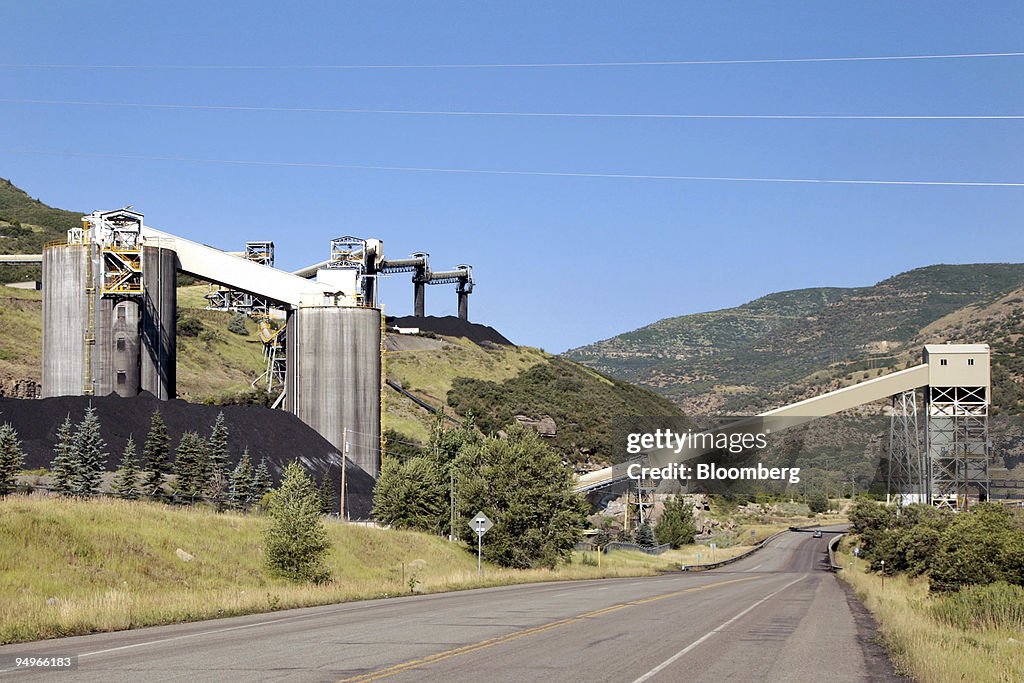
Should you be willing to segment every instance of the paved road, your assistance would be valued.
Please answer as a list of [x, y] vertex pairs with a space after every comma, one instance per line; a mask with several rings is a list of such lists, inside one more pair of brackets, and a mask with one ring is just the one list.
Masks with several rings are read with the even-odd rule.
[[748, 558], [718, 570], [640, 578], [538, 584], [363, 602], [0, 647], [0, 657], [23, 653], [78, 654], [79, 668], [69, 672], [0, 674], [0, 678], [21, 681], [374, 681], [547, 681], [729, 681], [893, 681], [887, 659], [869, 641], [863, 612], [827, 570], [827, 537], [815, 540], [810, 533], [788, 532]]

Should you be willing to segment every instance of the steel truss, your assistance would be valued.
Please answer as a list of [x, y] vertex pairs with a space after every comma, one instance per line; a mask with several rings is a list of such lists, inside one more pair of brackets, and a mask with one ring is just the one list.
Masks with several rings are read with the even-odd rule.
[[927, 468], [923, 451], [921, 447], [921, 438], [918, 419], [917, 390], [909, 390], [893, 396], [889, 444], [888, 493], [896, 497], [898, 505], [919, 502], [928, 502], [928, 489]]
[[931, 500], [937, 506], [959, 509], [968, 507], [971, 496], [987, 501], [990, 491], [989, 471], [988, 404], [985, 387], [930, 387], [927, 408], [927, 446]]

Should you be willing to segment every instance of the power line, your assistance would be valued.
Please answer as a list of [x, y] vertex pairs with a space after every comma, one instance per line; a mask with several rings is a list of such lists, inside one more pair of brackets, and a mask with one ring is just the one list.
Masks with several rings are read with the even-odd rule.
[[771, 183], [798, 184], [907, 186], [975, 187], [1024, 187], [1024, 182], [895, 180], [873, 179], [803, 178], [676, 175], [519, 170], [473, 169], [462, 168], [349, 164], [340, 163], [225, 159], [177, 156], [140, 155], [6, 148], [0, 151], [16, 154], [112, 159], [136, 161], [167, 161], [231, 165], [352, 170], [504, 176], [593, 178], [600, 179]]
[[988, 52], [984, 53], [958, 53], [936, 54], [788, 58], [719, 59], [587, 62], [505, 63], [371, 64], [324, 64], [270, 65], [214, 64], [200, 65], [178, 64], [72, 64], [66, 63], [0, 64], [2, 69], [62, 69], [135, 70], [257, 70], [277, 71], [298, 70], [392, 70], [435, 69], [507, 69], [562, 68], [637, 67], [662, 66], [718, 65], [809, 63], [891, 61], [938, 60], [1022, 57], [1024, 52]]
[[349, 114], [374, 114], [420, 116], [489, 117], [578, 118], [643, 119], [684, 119], [821, 120], [1019, 120], [1024, 118], [1022, 114], [976, 115], [895, 115], [873, 114], [697, 114], [687, 113], [608, 113], [459, 110], [419, 110], [317, 107], [278, 107], [274, 106], [120, 102], [67, 100], [0, 98], [0, 103], [13, 104], [83, 106], [182, 110], [240, 111], [259, 112]]

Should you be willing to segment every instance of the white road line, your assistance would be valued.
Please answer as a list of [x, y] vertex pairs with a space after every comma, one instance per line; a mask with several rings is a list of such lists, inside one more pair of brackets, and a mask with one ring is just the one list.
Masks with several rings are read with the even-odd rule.
[[719, 633], [757, 607], [806, 577], [802, 576], [770, 594], [762, 598], [731, 618], [681, 650], [674, 655], [634, 681], [632, 683], [642, 683], [649, 680], [686, 654], [694, 649], [715, 634]]
[[755, 571], [762, 566], [763, 566], [763, 563], [761, 563], [757, 565], [746, 571]]
[[240, 630], [306, 618], [315, 615], [298, 615], [288, 617], [249, 624], [206, 631], [159, 639], [80, 654], [79, 658], [87, 657], [146, 646], [186, 639]]

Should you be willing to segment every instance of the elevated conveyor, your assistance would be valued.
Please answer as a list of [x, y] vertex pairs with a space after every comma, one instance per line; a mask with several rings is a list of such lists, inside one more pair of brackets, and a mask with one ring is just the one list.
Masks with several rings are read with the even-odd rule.
[[[929, 385], [929, 365], [925, 363], [914, 367], [882, 376], [765, 412], [755, 417], [736, 421], [717, 431], [731, 432], [740, 431], [758, 422], [773, 431], [800, 425], [813, 420], [925, 386]], [[584, 492], [604, 487], [627, 478], [625, 468], [620, 467], [615, 470], [609, 467], [580, 476], [575, 491]], [[649, 453], [648, 464], [652, 467], [661, 467], [673, 463], [680, 463], [700, 456], [708, 451], [701, 449], [684, 449], [679, 453], [669, 450], [656, 450]]]
[[144, 225], [140, 231], [145, 244], [173, 250], [177, 255], [181, 271], [226, 287], [266, 298], [290, 308], [297, 308], [303, 305], [324, 305], [324, 286], [313, 281], [208, 246], [148, 227]]
[[5, 255], [0, 255], [0, 264], [15, 265], [41, 265], [43, 260], [42, 254], [7, 254]]

